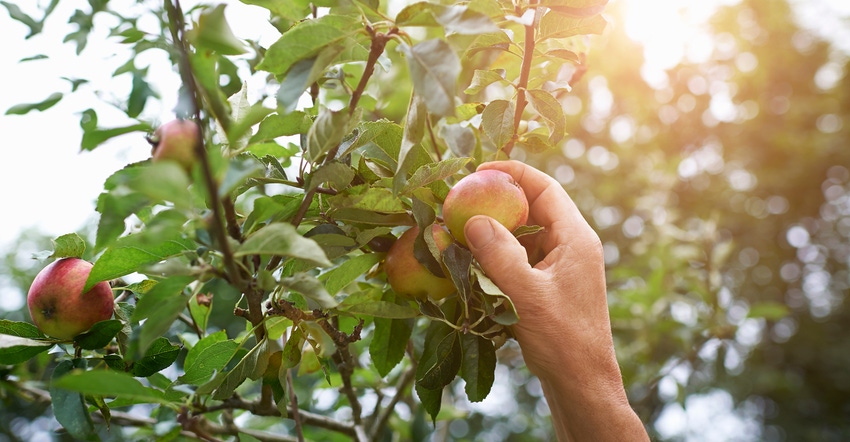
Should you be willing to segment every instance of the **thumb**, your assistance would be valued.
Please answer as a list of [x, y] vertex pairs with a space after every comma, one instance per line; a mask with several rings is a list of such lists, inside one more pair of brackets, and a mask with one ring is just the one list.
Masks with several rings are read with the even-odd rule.
[[509, 294], [526, 286], [526, 279], [532, 267], [528, 264], [528, 258], [526, 250], [512, 234], [501, 224], [488, 216], [478, 215], [469, 219], [465, 225], [464, 234], [470, 250], [483, 269], [486, 275], [503, 291]]

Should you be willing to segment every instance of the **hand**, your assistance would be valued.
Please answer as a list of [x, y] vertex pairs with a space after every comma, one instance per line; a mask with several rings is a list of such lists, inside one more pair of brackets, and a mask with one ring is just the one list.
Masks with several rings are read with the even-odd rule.
[[[497, 169], [512, 175], [524, 191], [529, 202], [529, 224], [544, 227], [543, 231], [518, 240], [502, 225], [487, 216], [475, 216], [466, 223], [465, 234], [471, 251], [487, 275], [514, 303], [520, 320], [512, 330], [521, 347], [528, 368], [541, 379], [560, 439], [633, 440], [646, 439], [645, 430], [628, 404], [615, 354], [608, 312], [603, 253], [600, 240], [560, 184], [551, 177], [521, 162], [503, 161], [482, 164], [479, 169]], [[625, 429], [611, 424], [622, 416]], [[630, 428], [634, 433], [623, 431]]]

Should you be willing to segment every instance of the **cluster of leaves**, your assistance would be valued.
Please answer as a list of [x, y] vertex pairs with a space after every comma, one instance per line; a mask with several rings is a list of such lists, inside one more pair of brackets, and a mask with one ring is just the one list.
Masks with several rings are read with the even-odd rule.
[[[57, 418], [73, 437], [90, 438], [96, 433], [90, 409], [109, 422], [118, 407], [155, 402], [178, 423], [173, 432], [189, 431], [203, 438], [207, 433], [240, 431], [236, 426], [213, 423], [226, 410], [248, 410], [255, 414], [290, 416], [301, 434], [303, 422], [362, 439], [383, 435], [395, 404], [409, 393], [411, 381], [426, 412], [436, 421], [442, 402], [443, 388], [462, 376], [469, 400], [482, 401], [493, 386], [497, 349], [509, 336], [509, 326], [518, 320], [509, 299], [481, 272], [468, 250], [454, 244], [441, 255], [421, 237], [416, 253], [427, 266], [447, 269], [458, 294], [438, 304], [400, 298], [388, 287], [381, 269], [383, 256], [401, 226], [419, 225], [421, 232], [429, 232], [452, 181], [484, 160], [507, 157], [515, 146], [535, 153], [556, 146], [566, 136], [566, 120], [559, 99], [583, 73], [584, 42], [576, 37], [602, 31], [604, 0], [555, 0], [536, 3], [478, 0], [459, 4], [413, 3], [391, 18], [377, 1], [242, 2], [266, 8], [282, 37], [268, 48], [236, 38], [226, 20], [223, 5], [203, 6], [184, 14], [177, 2], [166, 1], [162, 10], [149, 11], [162, 21], [162, 34], [147, 34], [136, 27], [137, 17], [122, 17], [111, 33], [126, 46], [130, 61], [114, 75], [133, 74], [133, 86], [123, 111], [135, 122], [119, 127], [101, 127], [94, 109], [83, 111], [81, 149], [91, 150], [117, 135], [148, 130], [152, 125], [140, 116], [155, 93], [134, 57], [146, 50], [166, 50], [183, 79], [177, 115], [197, 120], [205, 129], [195, 168], [188, 174], [175, 164], [140, 162], [113, 173], [96, 203], [100, 217], [92, 252], [97, 258], [85, 287], [111, 280], [118, 295], [114, 317], [68, 343], [51, 340], [27, 323], [5, 321], [0, 324], [0, 364], [20, 364], [56, 345], [66, 350], [53, 372], [49, 391]], [[299, 411], [297, 379], [314, 373], [341, 390], [352, 412], [350, 423]], [[266, 75], [268, 84], [277, 88], [276, 96], [252, 102], [237, 69], [239, 63]], [[66, 38], [83, 51], [96, 14], [110, 10], [107, 2], [90, 1], [91, 11], [74, 13], [80, 30]], [[367, 416], [361, 408], [359, 394], [394, 384], [396, 397]], [[228, 324], [212, 324], [210, 318], [223, 286], [239, 294]], [[51, 257], [80, 256], [87, 252], [79, 236], [58, 237]], [[46, 109], [62, 99], [59, 95], [45, 102], [15, 106], [11, 114]], [[36, 23], [13, 5], [4, 4], [16, 20]], [[162, 370], [177, 369], [176, 380], [164, 376]], [[136, 283], [123, 282], [128, 275], [142, 275]], [[149, 421], [122, 417], [140, 426]]]

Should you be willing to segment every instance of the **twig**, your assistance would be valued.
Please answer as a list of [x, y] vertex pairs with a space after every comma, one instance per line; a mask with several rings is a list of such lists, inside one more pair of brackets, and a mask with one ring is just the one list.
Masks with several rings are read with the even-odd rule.
[[291, 369], [286, 369], [287, 392], [289, 393], [290, 403], [288, 410], [294, 422], [298, 442], [304, 442], [304, 435], [303, 437], [301, 410], [299, 410], [297, 396], [294, 391], [294, 386]]
[[395, 407], [405, 394], [406, 389], [414, 379], [415, 371], [415, 367], [411, 365], [400, 377], [396, 386], [397, 390], [387, 406], [381, 410], [380, 414], [374, 420], [371, 430], [371, 440], [376, 442], [382, 439], [382, 434], [387, 423], [393, 412]]
[[[535, 29], [540, 20], [541, 8], [535, 8], [533, 20], [531, 24], [525, 25], [525, 32], [524, 49], [522, 62], [520, 76], [517, 86], [517, 100], [515, 109], [514, 124], [514, 137], [503, 149], [505, 154], [509, 156], [515, 142], [517, 133], [527, 101], [525, 94], [527, 89], [535, 45]], [[535, 5], [537, 0], [530, 0], [529, 5]]]

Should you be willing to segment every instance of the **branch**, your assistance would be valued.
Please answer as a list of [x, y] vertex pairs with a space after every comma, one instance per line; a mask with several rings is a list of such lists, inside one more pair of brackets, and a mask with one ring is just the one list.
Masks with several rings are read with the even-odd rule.
[[414, 380], [415, 370], [415, 366], [410, 366], [401, 376], [397, 384], [397, 390], [387, 406], [381, 410], [380, 414], [374, 420], [371, 430], [371, 441], [378, 441], [382, 439], [382, 434], [393, 412], [395, 407], [404, 395], [407, 388]]
[[[530, 25], [525, 25], [525, 32], [524, 49], [522, 62], [520, 76], [517, 86], [517, 100], [515, 109], [514, 124], [514, 137], [503, 149], [504, 153], [509, 156], [516, 140], [516, 136], [527, 101], [525, 94], [528, 84], [535, 45], [535, 30], [539, 23], [541, 14], [541, 8], [535, 8], [534, 13], [534, 19]], [[530, 0], [529, 5], [535, 4], [537, 0]]]

